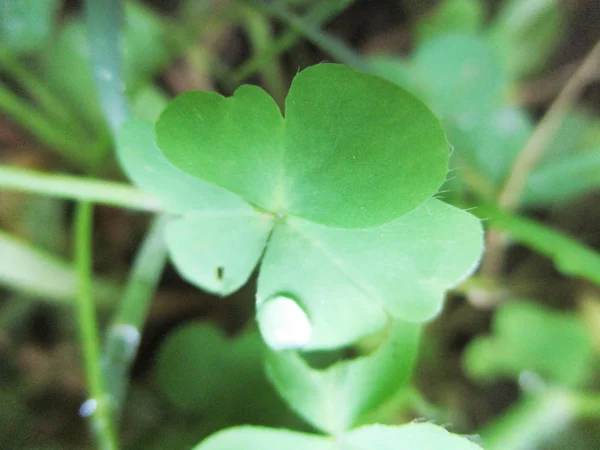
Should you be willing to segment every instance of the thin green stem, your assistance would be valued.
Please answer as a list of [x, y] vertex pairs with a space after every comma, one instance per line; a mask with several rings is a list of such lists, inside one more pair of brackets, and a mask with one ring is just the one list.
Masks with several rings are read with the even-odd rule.
[[80, 202], [77, 206], [75, 221], [75, 260], [78, 276], [78, 292], [76, 304], [76, 312], [84, 363], [86, 383], [90, 398], [82, 407], [81, 414], [90, 418], [99, 447], [103, 450], [114, 450], [118, 449], [114, 425], [111, 415], [110, 400], [104, 389], [104, 381], [101, 366], [100, 349], [95, 307], [92, 291], [92, 230], [93, 210], [91, 204], [87, 202]]
[[142, 330], [150, 303], [159, 284], [160, 278], [167, 260], [167, 251], [164, 236], [164, 229], [167, 221], [167, 217], [157, 217], [154, 222], [137, 256], [121, 301], [111, 324], [108, 329], [105, 345], [104, 360], [104, 372], [106, 377], [108, 390], [114, 400], [114, 415], [118, 421], [126, 393], [130, 368], [135, 358], [141, 337]]
[[0, 109], [4, 112], [26, 130], [34, 135], [43, 142], [47, 144], [60, 153], [68, 157], [80, 157], [81, 151], [81, 144], [79, 140], [72, 138], [72, 132], [65, 129], [63, 127], [41, 115], [38, 110], [27, 103], [20, 97], [16, 95], [8, 88], [0, 83]]
[[47, 113], [65, 125], [83, 135], [85, 132], [80, 122], [63, 103], [60, 97], [51, 92], [47, 87], [31, 70], [20, 62], [20, 60], [6, 51], [0, 51], [0, 65], [5, 72], [31, 95]]
[[88, 201], [117, 207], [154, 212], [159, 212], [162, 208], [160, 202], [154, 197], [140, 190], [125, 184], [69, 175], [50, 174], [10, 167], [0, 165], [0, 189], [12, 190], [65, 199]]
[[[262, 54], [267, 48], [272, 38], [269, 24], [264, 15], [251, 8], [245, 8], [245, 17], [246, 27], [253, 49], [253, 54]], [[282, 106], [285, 100], [286, 90], [282, 80], [284, 80], [277, 60], [271, 60], [262, 65], [260, 71], [262, 80], [266, 87], [279, 105]]]
[[[304, 35], [296, 28], [290, 28], [279, 38], [273, 41], [259, 53], [254, 53], [251, 58], [238, 69], [233, 75], [233, 79], [236, 84], [241, 84], [243, 80], [270, 63], [282, 53], [291, 48]], [[330, 0], [328, 1], [319, 1], [309, 10], [303, 20], [308, 23], [313, 24], [314, 27], [319, 27], [332, 17], [353, 3], [356, 0]]]
[[338, 61], [359, 70], [369, 71], [369, 67], [359, 54], [350, 49], [346, 44], [322, 31], [319, 26], [295, 14], [280, 4], [253, 0], [247, 0], [249, 4], [253, 4], [261, 10], [279, 19], [303, 35], [314, 44], [333, 57]]
[[124, 20], [124, 3], [120, 0], [86, 0], [85, 9], [92, 60], [93, 72], [100, 101], [103, 111], [111, 130], [115, 134], [122, 122], [126, 120], [129, 114], [126, 98], [124, 94], [125, 87], [122, 66], [121, 52], [122, 46], [122, 35], [121, 31]]

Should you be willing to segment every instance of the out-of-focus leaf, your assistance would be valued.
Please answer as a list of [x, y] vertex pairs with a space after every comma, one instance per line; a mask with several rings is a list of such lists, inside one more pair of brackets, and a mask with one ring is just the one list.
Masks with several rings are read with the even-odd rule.
[[483, 23], [484, 15], [483, 5], [481, 0], [444, 0], [430, 13], [419, 21], [416, 28], [416, 38], [421, 42], [441, 35], [458, 33], [463, 34], [471, 33], [474, 34], [478, 31]]
[[185, 411], [202, 414], [214, 421], [227, 420], [227, 424], [241, 423], [263, 424], [284, 419], [285, 407], [267, 380], [263, 365], [264, 353], [264, 345], [258, 333], [249, 333], [233, 338], [227, 338], [214, 326], [206, 324], [191, 324], [172, 332], [160, 349], [155, 374], [159, 387], [173, 403]]
[[38, 51], [47, 44], [53, 31], [57, 14], [61, 5], [60, 0], [1, 0], [0, 5], [0, 51], [9, 51], [17, 54]]
[[412, 93], [418, 97], [422, 97], [423, 95], [417, 81], [413, 78], [412, 69], [409, 61], [392, 55], [378, 55], [373, 57], [369, 58], [368, 63], [373, 73], [386, 79], [396, 84]]
[[291, 450], [444, 450], [482, 450], [479, 446], [463, 437], [452, 434], [442, 427], [424, 422], [423, 424], [409, 424], [398, 426], [374, 425], [362, 427], [335, 437], [320, 437], [313, 435], [284, 430], [254, 427], [244, 427], [232, 428], [216, 433], [194, 448], [194, 450], [278, 450], [282, 449]]
[[561, 39], [562, 29], [562, 20], [559, 0], [507, 0], [490, 27], [490, 36], [503, 58], [507, 70], [511, 75], [513, 79], [519, 79], [535, 73], [544, 67], [557, 42]]
[[[33, 296], [58, 302], [68, 302], [73, 300], [77, 294], [77, 275], [73, 267], [68, 263], [46, 252], [33, 247], [0, 230], [0, 285]], [[101, 302], [105, 302], [116, 294], [116, 288], [105, 281], [99, 281], [96, 285], [96, 292]]]
[[131, 111], [133, 119], [148, 121], [154, 123], [166, 106], [168, 102], [168, 96], [159, 88], [152, 84], [147, 84], [139, 89], [132, 100], [131, 107]]
[[[45, 81], [54, 92], [62, 97], [77, 114], [85, 120], [89, 128], [96, 130], [104, 130], [104, 121], [97, 96], [91, 69], [90, 54], [85, 23], [80, 18], [74, 18], [67, 23], [56, 40], [41, 57], [40, 69]], [[134, 3], [127, 3], [125, 11], [124, 42], [124, 66], [126, 86], [130, 96], [164, 66], [170, 57], [165, 38], [165, 31], [160, 21], [146, 8]]]
[[398, 391], [408, 381], [417, 350], [420, 327], [406, 322], [397, 322], [392, 327], [386, 339], [374, 353], [348, 361], [339, 362], [323, 370], [312, 369], [296, 352], [269, 352], [267, 360], [267, 369], [272, 382], [291, 407], [305, 419], [319, 429], [335, 435], [353, 426], [362, 416], [375, 408]]
[[540, 166], [568, 159], [571, 155], [600, 147], [600, 121], [589, 112], [583, 109], [575, 109], [566, 115], [559, 127], [553, 133], [552, 138], [544, 152]]
[[456, 34], [444, 36], [426, 41], [417, 49], [412, 59], [413, 79], [417, 80], [428, 104], [443, 120], [449, 117], [455, 120], [473, 120], [481, 114], [495, 109], [504, 96], [508, 83], [506, 74], [492, 44], [480, 37]]
[[582, 277], [600, 285], [600, 254], [581, 243], [557, 231], [551, 229], [532, 220], [505, 212], [492, 205], [482, 205], [476, 211], [478, 216], [488, 220], [489, 224], [497, 227], [509, 233], [512, 239], [541, 253], [552, 259], [557, 269], [567, 275]]
[[[533, 126], [529, 117], [526, 112], [518, 108], [510, 106], [505, 106], [497, 109], [488, 114], [473, 116], [457, 122], [451, 122], [446, 128], [449, 140], [456, 152], [457, 157], [468, 165], [470, 169], [476, 171], [489, 183], [494, 187], [500, 187], [513, 165], [515, 159], [524, 146], [533, 131]], [[460, 163], [458, 163], [458, 175], [461, 176]]]
[[583, 322], [578, 318], [566, 312], [551, 311], [529, 302], [513, 302], [502, 304], [494, 315], [493, 336], [476, 338], [469, 346], [465, 354], [465, 367], [472, 376], [479, 379], [491, 379], [501, 377], [517, 377], [524, 372], [533, 372], [553, 382], [574, 386], [584, 383], [591, 374], [594, 351], [591, 339]]
[[596, 149], [588, 151], [575, 153], [558, 161], [539, 167], [528, 178], [522, 201], [524, 205], [548, 206], [563, 202], [600, 187], [600, 146]]

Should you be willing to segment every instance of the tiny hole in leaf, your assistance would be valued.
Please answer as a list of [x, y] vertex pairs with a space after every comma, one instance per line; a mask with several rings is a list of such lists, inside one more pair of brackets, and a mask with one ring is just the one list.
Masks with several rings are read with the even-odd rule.
[[217, 280], [222, 281], [224, 276], [224, 270], [225, 270], [223, 266], [220, 266], [216, 268], [216, 276]]

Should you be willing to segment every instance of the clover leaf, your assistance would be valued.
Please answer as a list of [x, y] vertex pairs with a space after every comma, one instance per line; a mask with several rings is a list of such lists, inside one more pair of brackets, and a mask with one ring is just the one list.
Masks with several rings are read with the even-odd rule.
[[362, 427], [334, 437], [326, 437], [280, 429], [272, 429], [261, 427], [235, 427], [216, 433], [194, 448], [194, 450], [227, 450], [231, 449], [246, 450], [278, 450], [284, 448], [288, 450], [434, 450], [442, 449], [447, 450], [481, 450], [480, 446], [461, 436], [452, 434], [442, 427], [427, 423], [411, 423], [399, 426], [373, 425]]
[[400, 88], [377, 77], [359, 73], [342, 65], [322, 64], [303, 70], [295, 77], [286, 100], [284, 120], [274, 100], [258, 87], [242, 86], [231, 98], [200, 91], [184, 93], [170, 103], [156, 124], [157, 143], [164, 154], [174, 165], [191, 174], [237, 193], [250, 203], [279, 216], [293, 216], [330, 226], [345, 228], [368, 228], [386, 223], [410, 211], [434, 194], [444, 180], [447, 169], [448, 145], [439, 123], [422, 103]]
[[212, 92], [188, 92], [170, 102], [154, 128], [148, 122], [132, 121], [125, 124], [118, 135], [118, 154], [125, 171], [138, 186], [156, 195], [173, 218], [166, 231], [171, 258], [182, 275], [191, 282], [211, 292], [226, 295], [243, 286], [263, 255], [257, 291], [257, 319], [265, 341], [274, 349], [319, 349], [341, 347], [384, 328], [389, 316], [418, 323], [434, 316], [441, 307], [444, 291], [473, 271], [482, 249], [482, 230], [477, 218], [430, 197], [443, 181], [447, 163], [447, 143], [438, 121], [420, 102], [393, 83], [337, 65], [323, 64], [303, 71], [295, 79], [286, 102], [285, 120], [270, 97], [257, 87], [243, 86], [229, 99]]

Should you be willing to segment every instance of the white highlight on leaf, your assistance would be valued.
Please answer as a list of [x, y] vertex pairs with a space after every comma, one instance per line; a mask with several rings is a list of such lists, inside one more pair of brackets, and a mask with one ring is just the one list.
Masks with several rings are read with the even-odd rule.
[[298, 304], [295, 300], [285, 295], [275, 295], [266, 301], [260, 308], [257, 314], [257, 318], [262, 336], [268, 345], [275, 350], [282, 350], [301, 349], [309, 342], [312, 334], [312, 326], [307, 315]]

